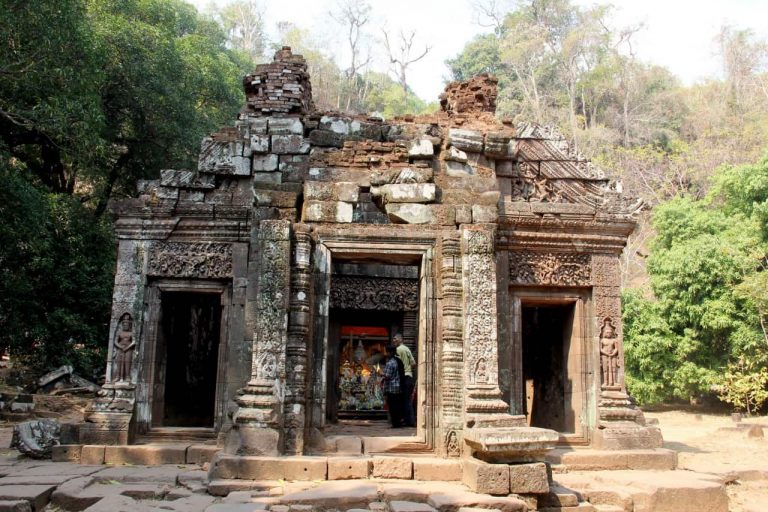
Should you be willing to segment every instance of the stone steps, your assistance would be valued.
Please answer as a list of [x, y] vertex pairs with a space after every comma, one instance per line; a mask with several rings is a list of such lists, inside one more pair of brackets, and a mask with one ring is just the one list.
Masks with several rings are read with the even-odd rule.
[[213, 444], [167, 443], [154, 443], [141, 445], [59, 445], [53, 447], [52, 456], [52, 462], [71, 462], [89, 465], [109, 464], [116, 465], [130, 464], [137, 465], [190, 464], [202, 464], [211, 461], [214, 455], [222, 449]]
[[716, 476], [680, 470], [618, 470], [616, 471], [595, 471], [573, 472], [555, 475], [556, 485], [575, 491], [586, 501], [596, 506], [607, 507], [623, 512], [728, 512], [728, 499], [723, 480]]
[[545, 457], [546, 461], [551, 463], [553, 473], [565, 473], [573, 471], [636, 470], [673, 470], [677, 468], [677, 452], [666, 449], [618, 450], [596, 450], [585, 448], [559, 448], [549, 452]]

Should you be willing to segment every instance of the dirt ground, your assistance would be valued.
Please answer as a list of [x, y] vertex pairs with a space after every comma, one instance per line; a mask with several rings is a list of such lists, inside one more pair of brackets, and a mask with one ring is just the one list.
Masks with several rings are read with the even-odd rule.
[[[745, 418], [739, 423], [733, 421], [730, 415], [699, 414], [690, 412], [674, 411], [646, 413], [646, 417], [658, 419], [665, 441], [665, 447], [679, 452], [679, 468], [700, 472], [729, 474], [732, 481], [727, 487], [731, 512], [747, 512], [768, 511], [768, 416]], [[747, 438], [747, 429], [754, 424], [762, 425], [766, 438]]]

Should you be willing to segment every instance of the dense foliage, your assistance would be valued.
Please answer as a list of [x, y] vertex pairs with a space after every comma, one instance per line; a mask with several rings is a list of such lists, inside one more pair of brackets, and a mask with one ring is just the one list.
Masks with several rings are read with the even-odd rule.
[[115, 249], [108, 220], [103, 214], [110, 198], [133, 194], [137, 178], [155, 178], [162, 167], [194, 168], [201, 138], [232, 119], [243, 102], [240, 79], [252, 65], [244, 53], [229, 49], [225, 33], [215, 21], [199, 15], [192, 6], [178, 0], [3, 0], [0, 29], [0, 173], [3, 184], [0, 196], [0, 350], [11, 350], [16, 357], [25, 357], [39, 369], [71, 362], [87, 375], [102, 368], [99, 353], [106, 345]]
[[641, 402], [656, 402], [672, 398], [684, 399], [714, 392], [739, 408], [753, 407], [766, 399], [765, 390], [768, 383], [768, 308], [768, 160], [767, 156], [757, 164], [722, 168], [716, 173], [710, 193], [703, 199], [679, 197], [658, 206], [653, 213], [653, 227], [656, 232], [647, 265], [653, 297], [645, 297], [636, 289], [624, 294], [624, 325], [628, 387]]

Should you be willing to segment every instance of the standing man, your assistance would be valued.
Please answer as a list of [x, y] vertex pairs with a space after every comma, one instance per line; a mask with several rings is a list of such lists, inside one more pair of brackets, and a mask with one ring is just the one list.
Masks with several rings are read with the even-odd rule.
[[404, 372], [404, 382], [402, 386], [404, 413], [404, 419], [406, 426], [411, 427], [415, 426], [415, 417], [413, 404], [414, 398], [414, 378], [413, 371], [416, 366], [416, 362], [409, 347], [403, 343], [403, 335], [399, 333], [394, 336], [393, 340], [396, 346], [397, 357], [403, 362]]
[[387, 347], [388, 359], [383, 371], [382, 387], [385, 395], [390, 416], [391, 423], [393, 428], [398, 428], [402, 427], [403, 417], [403, 409], [402, 390], [399, 365], [403, 365], [396, 356], [396, 348], [393, 344]]

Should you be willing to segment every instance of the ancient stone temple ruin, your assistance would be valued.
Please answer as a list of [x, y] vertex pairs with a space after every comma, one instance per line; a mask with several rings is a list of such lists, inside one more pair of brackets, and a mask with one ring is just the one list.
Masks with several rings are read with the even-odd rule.
[[447, 87], [438, 113], [389, 120], [315, 110], [305, 61], [286, 47], [244, 79], [247, 102], [234, 123], [202, 141], [198, 171], [163, 170], [159, 180], [140, 183], [139, 197], [114, 204], [119, 245], [106, 382], [79, 430], [81, 444], [129, 444], [182, 434], [208, 437], [230, 456], [317, 455], [341, 451], [343, 436], [329, 437], [330, 427], [348, 417], [384, 417], [379, 384], [385, 347], [400, 333], [416, 358], [416, 429], [410, 434], [376, 446], [387, 452], [428, 454], [506, 464], [538, 461], [557, 444], [608, 449], [654, 448], [662, 444], [659, 429], [648, 425], [625, 391], [618, 259], [634, 226], [638, 204], [623, 196], [620, 186], [579, 154], [555, 129], [528, 124], [517, 125], [495, 119], [496, 79], [485, 74]]

